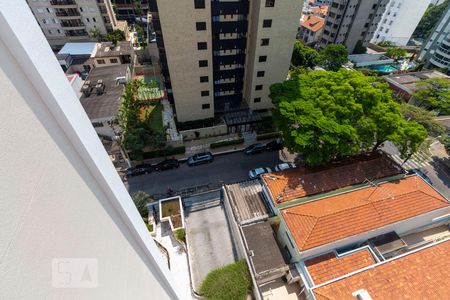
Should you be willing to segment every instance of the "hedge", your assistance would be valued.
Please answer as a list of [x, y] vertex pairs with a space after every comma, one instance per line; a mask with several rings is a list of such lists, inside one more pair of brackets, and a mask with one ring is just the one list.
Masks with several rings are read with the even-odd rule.
[[138, 160], [149, 159], [153, 158], [171, 156], [169, 155], [184, 154], [185, 152], [185, 146], [182, 146], [178, 147], [168, 147], [164, 149], [154, 150], [156, 151], [145, 152], [141, 153], [131, 154], [130, 157], [133, 160]]
[[224, 141], [212, 143], [210, 144], [210, 148], [213, 148], [211, 149], [222, 147], [231, 145], [242, 144], [244, 141], [244, 139], [240, 138], [241, 139], [234, 140]]
[[212, 271], [208, 274], [201, 284], [199, 291], [201, 295], [207, 299], [227, 300], [231, 299], [236, 300], [245, 300], [251, 291], [252, 283], [246, 262], [243, 259], [234, 263], [223, 266]]
[[179, 229], [177, 229], [174, 233], [176, 239], [181, 242], [185, 243], [186, 241], [186, 234], [185, 229], [181, 228]]
[[270, 132], [272, 133], [268, 133], [257, 135], [257, 141], [280, 137], [280, 133], [278, 132]]
[[191, 121], [181, 122], [177, 122], [177, 126], [178, 130], [182, 131], [187, 130], [195, 129], [214, 126], [220, 123], [220, 119], [213, 118], [209, 118], [207, 119], [203, 119]]

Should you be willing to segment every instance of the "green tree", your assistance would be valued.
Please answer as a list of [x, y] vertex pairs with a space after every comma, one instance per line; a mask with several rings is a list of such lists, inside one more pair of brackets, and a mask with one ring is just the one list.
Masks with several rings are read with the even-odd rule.
[[353, 54], [363, 54], [367, 52], [367, 47], [364, 46], [362, 41], [360, 39], [356, 44], [354, 50], [353, 49]]
[[315, 66], [320, 63], [320, 58], [319, 54], [316, 50], [305, 45], [300, 41], [297, 40], [294, 45], [294, 48], [291, 61], [292, 65], [298, 68], [311, 68]]
[[[406, 122], [400, 112], [399, 105], [392, 98], [388, 84], [377, 82], [375, 77], [365, 76], [361, 73], [342, 69], [336, 72], [318, 71], [295, 75], [289, 80], [282, 83], [272, 85], [270, 96], [275, 106], [274, 121], [282, 133], [284, 143], [289, 150], [301, 154], [306, 163], [312, 165], [323, 164], [333, 159], [356, 154], [362, 151], [375, 150], [386, 140], [395, 140], [396, 144], [412, 138], [400, 131], [400, 127], [405, 128], [416, 125], [412, 122]], [[405, 143], [401, 145], [413, 150], [413, 144]]]
[[95, 26], [93, 27], [89, 30], [90, 37], [91, 36], [97, 40], [97, 42], [100, 42], [102, 40], [102, 36], [100, 31], [98, 27]]
[[115, 29], [114, 31], [108, 34], [107, 33], [106, 39], [110, 42], [116, 43], [119, 41], [123, 41], [125, 40], [125, 36], [124, 32], [118, 29]]
[[148, 211], [146, 206], [150, 203], [155, 201], [151, 199], [149, 195], [142, 191], [139, 191], [132, 195], [132, 197], [133, 201], [141, 216], [144, 218], [148, 217]]
[[418, 123], [414, 121], [407, 122], [405, 119], [399, 128], [397, 133], [392, 138], [392, 140], [397, 147], [400, 152], [400, 155], [404, 160], [405, 163], [412, 155], [418, 151], [420, 146], [425, 140], [428, 136], [427, 132], [423, 126]]
[[446, 9], [450, 3], [450, 0], [447, 0], [439, 5], [430, 5], [426, 11], [424, 15], [420, 21], [413, 34], [412, 37], [415, 38], [427, 39], [430, 35], [437, 22], [439, 21]]
[[339, 70], [344, 63], [348, 62], [348, 53], [347, 48], [343, 45], [335, 44], [328, 45], [320, 51], [320, 55], [322, 63], [325, 69], [331, 71], [335, 71]]
[[400, 48], [389, 48], [386, 53], [387, 56], [395, 60], [398, 60], [405, 57], [407, 53], [408, 52], [404, 49]]
[[435, 114], [431, 113], [431, 112], [419, 107], [405, 103], [400, 104], [400, 109], [405, 119], [415, 121], [420, 124], [428, 131], [429, 135], [438, 136], [445, 132], [445, 128], [435, 120]]
[[377, 44], [380, 45], [378, 46], [389, 48], [394, 47], [397, 45], [394, 42], [386, 40], [387, 41], [383, 41]]
[[450, 114], [450, 80], [445, 78], [430, 78], [425, 80], [419, 81], [416, 85], [418, 91], [413, 94], [414, 101], [419, 107], [423, 107], [429, 109], [436, 110], [439, 114], [443, 114], [445, 115]]

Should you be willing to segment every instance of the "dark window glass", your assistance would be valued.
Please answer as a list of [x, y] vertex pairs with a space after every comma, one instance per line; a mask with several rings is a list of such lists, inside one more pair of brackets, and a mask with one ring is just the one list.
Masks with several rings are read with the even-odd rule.
[[258, 71], [257, 73], [257, 77], [264, 77], [265, 73], [265, 71]]
[[202, 109], [209, 109], [210, 108], [210, 104], [202, 104]]
[[267, 60], [267, 56], [259, 56], [259, 62], [266, 62]]
[[200, 60], [199, 63], [199, 67], [207, 67], [208, 65], [208, 60]]
[[194, 0], [195, 9], [204, 9], [205, 7], [205, 0]]
[[262, 90], [263, 86], [264, 85], [256, 85], [255, 90]]
[[266, 7], [274, 7], [275, 1], [276, 0], [266, 0], [265, 8]]
[[201, 95], [202, 97], [205, 96], [209, 96], [209, 91], [207, 90], [205, 91], [201, 91]]
[[254, 99], [254, 103], [258, 103], [261, 102], [261, 98], [259, 97], [255, 98]]
[[206, 22], [196, 22], [196, 30], [199, 31], [205, 31], [206, 29]]
[[201, 76], [200, 78], [200, 82], [208, 82], [208, 76]]
[[270, 28], [272, 25], [272, 20], [270, 19], [266, 19], [264, 20], [263, 21], [263, 28]]
[[207, 48], [207, 43], [205, 42], [198, 42], [198, 50], [206, 50]]
[[263, 38], [265, 39], [261, 39], [261, 46], [265, 46], [269, 45], [269, 38]]

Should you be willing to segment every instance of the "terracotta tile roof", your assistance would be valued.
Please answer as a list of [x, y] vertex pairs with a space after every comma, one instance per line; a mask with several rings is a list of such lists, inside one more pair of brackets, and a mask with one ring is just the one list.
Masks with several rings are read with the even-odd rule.
[[324, 5], [320, 6], [313, 6], [309, 8], [309, 9], [313, 15], [320, 16], [326, 16], [328, 12], [328, 7], [327, 5]]
[[323, 283], [361, 269], [374, 264], [377, 262], [368, 249], [364, 249], [338, 258], [334, 252], [330, 252], [314, 258], [305, 261], [305, 265], [315, 285]]
[[399, 174], [403, 171], [395, 162], [385, 156], [379, 155], [364, 156], [362, 155], [355, 158], [350, 159], [337, 163], [332, 163], [326, 166], [319, 168], [298, 168], [276, 173], [265, 174], [261, 176], [262, 180], [269, 190], [275, 205], [311, 195], [327, 192], [346, 187], [362, 183], [368, 180], [372, 181], [378, 179]]
[[394, 259], [370, 269], [355, 274], [351, 276], [328, 284], [312, 290], [317, 300], [324, 300], [337, 299], [341, 300], [350, 299], [354, 300], [353, 292], [362, 289], [366, 290], [372, 299], [450, 299], [450, 241], [446, 241], [441, 243], [401, 257]]
[[306, 28], [311, 31], [315, 32], [322, 28], [324, 26], [325, 20], [322, 18], [315, 16], [308, 16], [306, 20], [304, 20], [301, 24], [301, 26]]
[[280, 210], [283, 217], [298, 247], [301, 251], [339, 240], [419, 215], [441, 208], [449, 206], [449, 202], [417, 175], [398, 180], [368, 187], [306, 203]]

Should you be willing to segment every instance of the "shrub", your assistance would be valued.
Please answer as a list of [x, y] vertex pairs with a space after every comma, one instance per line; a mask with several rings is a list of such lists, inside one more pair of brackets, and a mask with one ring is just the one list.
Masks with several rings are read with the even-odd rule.
[[267, 133], [258, 135], [257, 137], [257, 141], [265, 140], [267, 139], [276, 138], [280, 137], [280, 133], [278, 132], [270, 132], [272, 133]]
[[186, 234], [185, 229], [181, 228], [179, 229], [177, 229], [174, 233], [176, 239], [181, 242], [185, 243], [186, 241]]
[[132, 160], [150, 159], [153, 158], [171, 156], [169, 155], [183, 154], [185, 153], [185, 149], [184, 145], [179, 147], [168, 147], [166, 148], [148, 152], [144, 152], [139, 155], [135, 154], [131, 154], [130, 156]]
[[152, 232], [153, 230], [153, 224], [150, 224], [146, 223], [147, 229], [148, 227], [149, 232]]
[[211, 149], [222, 147], [231, 145], [242, 144], [244, 141], [244, 139], [240, 138], [241, 139], [234, 140], [224, 141], [212, 143], [210, 146]]
[[246, 299], [247, 294], [251, 291], [252, 283], [246, 262], [243, 260], [235, 262], [216, 269], [210, 272], [203, 281], [200, 287], [200, 294], [208, 299], [228, 300], [229, 299]]

